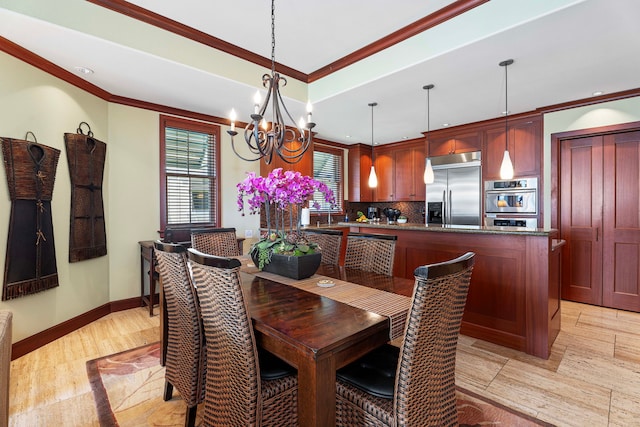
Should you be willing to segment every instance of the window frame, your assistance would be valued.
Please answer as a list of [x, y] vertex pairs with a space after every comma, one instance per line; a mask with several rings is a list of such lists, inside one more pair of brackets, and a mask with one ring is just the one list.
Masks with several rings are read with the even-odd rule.
[[[220, 155], [220, 126], [210, 123], [196, 121], [178, 117], [164, 115], [160, 115], [159, 167], [160, 185], [160, 224], [161, 230], [165, 230], [168, 226], [178, 228], [189, 228], [193, 226], [202, 227], [220, 227], [221, 209], [221, 171], [220, 166], [221, 162]], [[216, 205], [209, 211], [215, 216], [212, 222], [185, 223], [175, 224], [168, 224], [167, 193], [166, 154], [166, 127], [181, 129], [188, 131], [210, 134], [214, 139], [213, 154], [214, 170], [212, 190], [215, 196], [210, 199]]]
[[[323, 152], [338, 157], [338, 165], [340, 176], [341, 178], [337, 187], [339, 194], [335, 194], [336, 202], [339, 206], [339, 211], [338, 209], [330, 211], [333, 214], [343, 214], [345, 210], [344, 191], [345, 179], [344, 154], [344, 150], [326, 145], [314, 144], [314, 157], [316, 152]], [[310, 214], [316, 216], [328, 214], [328, 211], [324, 210], [317, 210], [313, 209]], [[316, 179], [314, 171], [314, 159], [312, 159], [312, 168], [313, 178]]]

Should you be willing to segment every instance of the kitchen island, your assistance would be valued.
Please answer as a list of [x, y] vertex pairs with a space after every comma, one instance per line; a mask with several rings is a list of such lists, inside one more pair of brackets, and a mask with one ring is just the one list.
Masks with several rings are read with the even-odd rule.
[[340, 222], [337, 227], [347, 227], [354, 232], [389, 234], [398, 235], [393, 275], [414, 279], [413, 272], [418, 266], [452, 259], [468, 251], [476, 252], [476, 259], [463, 319], [461, 333], [473, 337], [519, 350], [545, 359], [549, 357], [550, 348], [560, 329], [560, 254], [562, 242], [557, 240], [558, 230], [509, 227], [451, 226], [415, 224], [377, 224], [350, 222]]

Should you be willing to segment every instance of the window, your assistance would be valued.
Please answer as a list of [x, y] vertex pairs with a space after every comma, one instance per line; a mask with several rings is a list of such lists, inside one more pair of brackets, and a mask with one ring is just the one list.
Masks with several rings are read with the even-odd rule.
[[160, 136], [161, 224], [162, 229], [173, 226], [210, 225], [219, 226], [219, 127], [215, 125], [167, 116], [161, 116]]
[[[313, 165], [313, 174], [315, 179], [323, 182], [334, 192], [337, 206], [332, 212], [343, 212], [343, 150], [316, 144], [314, 148]], [[317, 192], [314, 195], [314, 201], [320, 204], [320, 209], [315, 212], [328, 212], [330, 207], [324, 200], [323, 193]]]

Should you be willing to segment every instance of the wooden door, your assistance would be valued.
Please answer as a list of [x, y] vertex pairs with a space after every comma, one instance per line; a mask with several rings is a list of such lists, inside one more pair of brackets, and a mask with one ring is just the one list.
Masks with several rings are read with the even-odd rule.
[[561, 236], [568, 242], [563, 251], [563, 274], [562, 297], [571, 300], [625, 310], [640, 311], [640, 130], [589, 136], [561, 141], [560, 150]]
[[636, 311], [640, 311], [639, 267], [640, 263], [640, 131], [634, 131], [603, 136], [604, 172], [603, 221], [603, 306]]
[[603, 141], [602, 136], [593, 136], [562, 141], [560, 149], [561, 168], [560, 173], [561, 221], [561, 236], [567, 243], [562, 252], [563, 263], [562, 298], [570, 300], [598, 305], [602, 305], [602, 211], [603, 175], [602, 157]]

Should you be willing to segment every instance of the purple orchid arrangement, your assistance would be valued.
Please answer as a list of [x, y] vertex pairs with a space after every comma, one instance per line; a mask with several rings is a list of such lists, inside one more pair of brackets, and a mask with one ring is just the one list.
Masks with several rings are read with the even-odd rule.
[[[284, 171], [280, 167], [270, 172], [266, 177], [258, 176], [253, 172], [248, 173], [246, 179], [237, 184], [238, 195], [237, 200], [238, 211], [245, 215], [245, 204], [247, 205], [249, 214], [257, 214], [264, 210], [267, 223], [267, 232], [263, 234], [258, 242], [252, 246], [251, 252], [257, 251], [260, 260], [259, 269], [270, 261], [271, 253], [278, 253], [298, 255], [312, 253], [317, 246], [307, 241], [300, 233], [300, 223], [302, 207], [307, 203], [318, 210], [319, 204], [312, 199], [316, 191], [323, 193], [325, 202], [335, 207], [335, 196], [332, 190], [324, 183], [295, 171]], [[272, 231], [271, 218], [271, 207], [275, 212], [275, 231]], [[289, 217], [289, 231], [285, 233], [285, 219], [287, 212]], [[292, 222], [295, 216], [297, 222]]]

